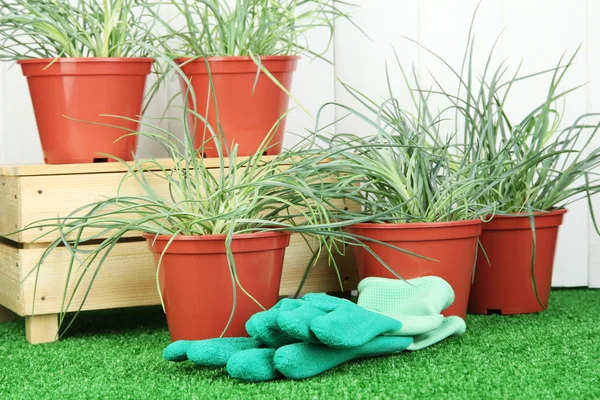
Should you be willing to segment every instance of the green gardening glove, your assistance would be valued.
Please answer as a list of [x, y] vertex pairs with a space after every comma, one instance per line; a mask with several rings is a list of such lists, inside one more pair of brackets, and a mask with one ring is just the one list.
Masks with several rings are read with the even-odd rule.
[[329, 345], [334, 347], [349, 348], [365, 344], [380, 334], [399, 330], [402, 325], [400, 321], [359, 307], [350, 301], [322, 294], [307, 294], [301, 300], [283, 299], [269, 310], [255, 314], [247, 321], [246, 330], [252, 338], [225, 338], [200, 341], [180, 341], [170, 344], [162, 354], [167, 361], [181, 361], [190, 360], [198, 364], [208, 366], [224, 366], [229, 358], [237, 352], [254, 348], [270, 348], [275, 349], [288, 344], [303, 342]]
[[414, 350], [426, 347], [452, 335], [464, 333], [465, 327], [464, 321], [457, 317], [444, 318], [440, 313], [453, 302], [454, 295], [451, 287], [442, 278], [427, 277], [406, 281], [378, 278], [367, 278], [359, 284], [359, 306], [349, 301], [321, 294], [309, 294], [298, 300], [284, 299], [271, 309], [252, 316], [245, 327], [252, 338], [227, 338], [198, 341], [182, 341], [173, 343], [166, 348], [164, 354], [165, 359], [172, 361], [181, 361], [189, 359], [200, 365], [217, 367], [225, 366], [232, 377], [247, 381], [265, 381], [284, 376], [293, 379], [301, 379], [316, 375], [352, 359], [399, 352], [405, 349]]
[[[401, 329], [402, 321], [363, 308], [350, 301], [322, 294], [311, 293], [304, 296], [300, 306], [291, 310], [280, 311], [277, 318], [278, 327], [289, 336], [306, 343], [323, 344], [333, 348], [353, 348], [367, 343], [381, 334], [395, 332]], [[255, 317], [259, 317], [259, 313], [251, 318], [249, 322]]]
[[267, 311], [258, 313], [252, 316], [246, 324], [246, 329], [251, 337], [227, 338], [220, 338], [194, 341], [182, 340], [172, 343], [165, 348], [162, 356], [168, 361], [178, 362], [190, 360], [202, 366], [216, 367], [225, 366], [229, 358], [236, 353], [243, 350], [265, 347], [277, 348], [286, 344], [295, 343], [299, 340], [288, 335], [280, 329], [277, 323], [277, 317], [281, 311], [288, 311], [297, 308], [301, 305], [301, 300], [291, 299], [282, 299], [277, 304]]
[[242, 351], [235, 354], [230, 358], [226, 366], [230, 376], [239, 380], [250, 382], [266, 381], [284, 377], [291, 379], [303, 379], [315, 376], [351, 360], [362, 358], [381, 356], [399, 353], [406, 349], [413, 342], [411, 337], [378, 336], [369, 342], [358, 347], [337, 349], [320, 344], [305, 343], [305, 342], [287, 345], [276, 350], [272, 349], [254, 349]]
[[373, 277], [363, 279], [358, 286], [359, 295], [357, 304], [362, 307], [402, 321], [402, 326], [398, 331], [387, 334], [414, 337], [413, 343], [409, 346], [408, 350], [419, 350], [436, 343], [450, 336], [463, 334], [467, 328], [463, 318], [452, 316], [446, 318], [440, 313], [454, 302], [454, 293], [452, 287], [442, 278], [431, 276], [403, 281], [395, 279], [379, 278]]

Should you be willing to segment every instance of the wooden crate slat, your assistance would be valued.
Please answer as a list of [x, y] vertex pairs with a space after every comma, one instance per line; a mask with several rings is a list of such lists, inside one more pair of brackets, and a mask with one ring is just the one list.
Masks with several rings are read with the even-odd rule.
[[[0, 176], [0, 234], [6, 235], [17, 230], [22, 226], [21, 215], [21, 210], [19, 202], [21, 200], [20, 195], [19, 180], [13, 177], [8, 177]], [[21, 242], [22, 240], [21, 234], [15, 234], [10, 236], [10, 239]]]
[[[127, 171], [127, 167], [119, 162], [109, 162], [105, 163], [67, 164], [55, 164], [57, 165], [45, 164], [11, 165], [0, 166], [0, 176], [36, 176], [59, 175], [90, 174], [113, 173], [123, 173]], [[220, 163], [218, 158], [209, 158], [202, 160], [206, 168], [218, 168]], [[158, 159], [157, 161], [166, 169], [172, 168], [174, 164], [171, 159]], [[264, 156], [261, 160], [266, 161], [272, 160], [275, 156]], [[225, 158], [224, 162], [225, 167], [229, 165], [229, 159]], [[238, 162], [246, 159], [249, 157], [239, 157]], [[156, 167], [150, 167], [149, 170], [160, 170]], [[134, 165], [135, 163], [129, 161], [128, 165]]]
[[[45, 219], [55, 219], [59, 216], [65, 216], [83, 205], [90, 204], [103, 198], [116, 196], [118, 187], [124, 174], [111, 174], [97, 174], [92, 178], [88, 175], [56, 175], [24, 177], [19, 178], [20, 194], [21, 201], [19, 207], [20, 216], [19, 226], [24, 227], [35, 222]], [[168, 185], [165, 180], [157, 176], [148, 174], [146, 179], [158, 196], [169, 197]], [[131, 178], [122, 186], [120, 196], [143, 196], [144, 192], [135, 179]], [[46, 231], [34, 229], [20, 232], [17, 241], [26, 243], [35, 241]], [[41, 239], [41, 242], [49, 242], [59, 237], [58, 232], [49, 234]], [[14, 220], [8, 220], [5, 224], [0, 223], [0, 232], [6, 231]], [[140, 237], [139, 232], [128, 232], [124, 237]], [[209, 170], [217, 178], [220, 174], [219, 168]], [[87, 228], [86, 235], [91, 235], [99, 232]], [[334, 201], [340, 206], [344, 206], [343, 201]], [[349, 206], [357, 210], [358, 205], [354, 204]]]
[[[145, 241], [119, 243], [113, 250], [98, 274], [82, 310], [92, 310], [160, 304], [155, 281], [155, 266], [153, 257], [147, 246]], [[62, 307], [62, 298], [70, 253], [65, 248], [57, 248], [45, 261], [40, 271], [34, 310], [35, 314], [49, 314], [61, 312]], [[286, 251], [280, 294], [284, 296], [295, 294], [299, 283], [311, 256], [310, 250], [299, 234], [294, 234]], [[302, 292], [320, 292], [339, 291], [340, 287], [333, 267], [328, 265], [327, 258], [323, 255], [310, 273]], [[356, 286], [357, 276], [352, 257], [343, 257], [338, 260], [344, 282], [344, 289], [349, 290]], [[23, 282], [23, 310], [19, 310], [20, 315], [32, 315], [32, 309], [35, 278], [32, 276]], [[24, 273], [31, 270], [42, 255], [44, 249], [13, 249], [20, 254]], [[77, 310], [90, 280], [89, 276], [82, 281], [69, 312]], [[72, 278], [68, 294], [72, 293], [76, 278]]]
[[[81, 206], [95, 202], [107, 197], [116, 197], [118, 187], [124, 174], [97, 174], [93, 178], [88, 175], [57, 175], [24, 177], [20, 178], [22, 203], [21, 201], [22, 218], [21, 223], [23, 227], [43, 219], [64, 217]], [[130, 179], [122, 188], [120, 194], [124, 196], [144, 196], [144, 191], [134, 179]], [[168, 196], [168, 187], [161, 178], [148, 174], [148, 181], [159, 196]], [[31, 242], [37, 239], [45, 231], [36, 229], [22, 232], [20, 241]], [[42, 242], [50, 242], [58, 237], [58, 232], [42, 238]], [[135, 232], [129, 232], [126, 237], [141, 236]], [[89, 228], [85, 234], [90, 235], [95, 232]]]
[[[159, 304], [155, 280], [155, 270], [153, 258], [144, 241], [140, 242], [119, 243], [111, 252], [98, 274], [82, 310], [92, 310], [139, 306]], [[35, 284], [35, 276], [31, 276], [23, 282], [23, 302], [25, 315], [59, 313], [62, 309], [62, 300], [64, 287], [66, 280], [70, 256], [68, 251], [64, 248], [57, 248], [45, 261], [40, 270], [35, 298], [35, 305], [33, 299]], [[23, 270], [25, 274], [33, 268], [43, 254], [44, 249], [19, 249], [23, 263]], [[76, 311], [79, 307], [91, 279], [91, 273], [87, 273], [78, 290], [69, 311]], [[72, 275], [68, 293], [71, 294], [80, 273], [76, 273]], [[89, 250], [94, 246], [85, 246], [84, 249]]]
[[22, 264], [19, 258], [19, 249], [0, 240], [0, 304], [18, 314], [23, 316], [23, 291], [20, 284], [21, 278], [21, 270]]

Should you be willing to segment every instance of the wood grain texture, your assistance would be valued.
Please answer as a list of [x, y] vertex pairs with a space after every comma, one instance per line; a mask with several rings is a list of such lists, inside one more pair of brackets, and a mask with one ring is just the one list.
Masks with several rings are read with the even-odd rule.
[[15, 177], [10, 177], [0, 176], [0, 235], [6, 236], [11, 239], [17, 241], [22, 241], [22, 237], [20, 233], [7, 236], [8, 234], [17, 231], [22, 225], [21, 219], [20, 194], [20, 190], [19, 179]]
[[[51, 224], [56, 222], [58, 217], [65, 217], [82, 206], [117, 196], [144, 196], [145, 192], [137, 181], [132, 177], [123, 182], [125, 172], [105, 172], [91, 173], [60, 174], [46, 174], [0, 177], [5, 185], [0, 187], [0, 195], [5, 201], [0, 203], [5, 211], [0, 218], [0, 233], [12, 232], [16, 229], [24, 229], [35, 223], [45, 220]], [[23, 230], [10, 238], [20, 243], [30, 243], [34, 241], [50, 242], [59, 237], [58, 231], [47, 234], [51, 228], [36, 228]], [[168, 182], [155, 174], [146, 174], [147, 181], [159, 197], [169, 198]], [[58, 167], [65, 169], [71, 168], [75, 171], [84, 170], [95, 167], [79, 168], [79, 165], [45, 165], [34, 168], [39, 171], [52, 170]], [[217, 162], [213, 159], [207, 159], [210, 173], [216, 177], [220, 176], [220, 168], [212, 167]], [[125, 237], [140, 237], [140, 232], [128, 232]], [[85, 233], [90, 236], [99, 232], [89, 229]], [[267, 162], [271, 157], [263, 157]], [[164, 165], [170, 165], [167, 160]], [[123, 183], [119, 192], [119, 185]], [[24, 169], [28, 167], [18, 167]]]
[[[82, 310], [92, 310], [151, 305], [160, 304], [156, 286], [154, 261], [145, 241], [119, 243], [113, 250], [99, 271]], [[33, 275], [24, 281], [22, 287], [22, 315], [59, 313], [63, 309], [62, 300], [68, 270], [69, 254], [65, 248], [57, 248], [45, 261], [40, 270], [34, 304], [33, 298], [35, 283]], [[295, 294], [299, 283], [311, 258], [311, 252], [300, 236], [295, 233], [286, 252], [280, 294], [286, 296]], [[327, 258], [323, 255], [311, 270], [301, 293], [339, 291], [340, 287], [334, 267], [328, 264]], [[338, 258], [341, 277], [345, 291], [356, 288], [357, 277], [352, 254]], [[33, 268], [40, 258], [44, 250], [40, 248], [14, 250], [19, 253], [22, 263], [22, 273], [26, 274]], [[92, 265], [92, 268], [83, 279], [71, 305], [68, 310], [75, 311], [80, 307], [84, 294], [96, 265]], [[80, 271], [73, 273], [67, 292], [69, 298], [77, 281], [81, 275]], [[83, 248], [88, 250], [90, 245]]]
[[[59, 217], [64, 217], [82, 206], [110, 197], [115, 197], [124, 173], [104, 173], [93, 175], [86, 174], [66, 175], [53, 175], [20, 177], [21, 197], [20, 206], [22, 211], [21, 228], [33, 223], [45, 219], [55, 219]], [[141, 196], [145, 193], [135, 179], [130, 179], [121, 187], [120, 196]], [[168, 187], [162, 179], [152, 175], [148, 175], [148, 181], [159, 196], [168, 196]], [[29, 230], [21, 232], [19, 242], [32, 242], [45, 233], [48, 228]], [[43, 238], [44, 243], [58, 238], [58, 233], [54, 233]], [[126, 237], [141, 236], [138, 232], [130, 232]], [[88, 235], [94, 234], [94, 230], [87, 230]]]
[[27, 341], [32, 344], [42, 344], [56, 341], [58, 338], [58, 314], [48, 314], [44, 315], [28, 316], [25, 318], [26, 336]]
[[0, 305], [20, 315], [23, 315], [23, 294], [21, 284], [20, 286], [22, 264], [19, 258], [19, 249], [4, 242], [0, 242]]
[[[123, 173], [108, 173], [92, 175], [87, 174], [75, 175], [53, 175], [18, 177], [20, 196], [19, 204], [12, 203], [11, 209], [18, 207], [20, 215], [18, 222], [13, 218], [7, 219], [6, 223], [0, 226], [0, 232], [11, 224], [18, 223], [21, 229], [42, 220], [50, 220], [55, 221], [57, 217], [64, 217], [84, 205], [99, 201], [108, 197], [116, 197], [118, 188], [123, 178]], [[36, 229], [21, 231], [14, 239], [19, 242], [29, 243], [38, 239], [42, 234], [48, 234], [39, 240], [49, 242], [59, 237], [58, 232], [47, 233], [49, 228]], [[168, 183], [159, 177], [149, 174], [146, 179], [157, 195], [165, 198], [169, 197]], [[128, 179], [121, 189], [119, 195], [124, 196], [142, 196], [146, 193], [135, 179]], [[124, 237], [141, 237], [140, 232], [128, 232]], [[217, 178], [220, 174], [220, 169], [210, 169], [211, 173]], [[88, 229], [85, 234], [89, 236], [100, 232]], [[357, 209], [357, 205], [353, 204], [348, 206]], [[336, 203], [343, 206], [343, 202], [337, 201]]]
[[[37, 176], [60, 175], [94, 174], [113, 173], [125, 173], [129, 168], [119, 162], [109, 162], [107, 163], [66, 164], [51, 165], [47, 164], [11, 165], [0, 166], [0, 176]], [[206, 168], [219, 168], [220, 163], [218, 158], [208, 158], [203, 160]], [[175, 163], [170, 159], [156, 159], [165, 169], [171, 169]], [[264, 156], [263, 160], [268, 161], [274, 158], [274, 156]], [[149, 170], [159, 170], [159, 167], [149, 167], [144, 167]], [[225, 167], [229, 165], [229, 159], [225, 158], [224, 162]], [[238, 160], [243, 161], [249, 157], [239, 157]], [[136, 163], [130, 162], [128, 164], [130, 167]]]
[[[145, 242], [119, 243], [112, 251], [98, 272], [82, 310], [92, 310], [151, 305], [160, 304], [155, 281], [155, 270], [153, 258]], [[68, 274], [70, 256], [66, 248], [57, 248], [44, 262], [40, 268], [34, 302], [35, 276], [31, 275], [23, 283], [23, 310], [26, 315], [60, 313], [63, 309], [63, 295]], [[90, 271], [83, 275], [81, 270], [72, 272], [67, 291], [67, 300], [71, 295], [79, 278], [84, 276], [68, 311], [78, 311], [92, 277], [97, 268], [97, 263], [91, 266]], [[23, 261], [23, 273], [25, 274], [32, 270], [42, 255], [44, 249], [20, 249], [20, 254]], [[83, 249], [88, 250], [94, 246], [84, 246]]]

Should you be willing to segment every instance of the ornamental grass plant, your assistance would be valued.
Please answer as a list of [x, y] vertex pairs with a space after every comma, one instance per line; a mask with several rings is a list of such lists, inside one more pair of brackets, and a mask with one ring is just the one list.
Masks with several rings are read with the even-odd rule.
[[[185, 22], [183, 29], [172, 28], [172, 21], [166, 21], [166, 27], [175, 38], [172, 52], [175, 57], [247, 56], [304, 55], [321, 58], [332, 44], [335, 19], [342, 18], [350, 20], [348, 13], [342, 11], [338, 6], [351, 4], [345, 2], [325, 0], [237, 0], [228, 2], [216, 0], [171, 0], [172, 4]], [[314, 49], [310, 47], [306, 34], [313, 29], [324, 29], [328, 31], [328, 39], [323, 49]]]
[[10, 61], [31, 58], [90, 57], [145, 57], [151, 54], [150, 48], [159, 46], [159, 36], [154, 32], [160, 25], [157, 17], [161, 6], [160, 2], [150, 3], [140, 0], [0, 0], [0, 60]]

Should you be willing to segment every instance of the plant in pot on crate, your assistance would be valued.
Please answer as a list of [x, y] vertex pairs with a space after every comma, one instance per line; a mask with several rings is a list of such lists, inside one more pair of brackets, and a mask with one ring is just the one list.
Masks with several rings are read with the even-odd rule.
[[[488, 191], [485, 202], [498, 204], [496, 215], [484, 224], [480, 240], [487, 256], [478, 259], [469, 304], [469, 312], [479, 314], [498, 312], [505, 314], [516, 314], [542, 311], [548, 307], [558, 229], [562, 222], [568, 204], [581, 199], [587, 199], [594, 224], [597, 228], [590, 197], [600, 191], [600, 181], [595, 171], [600, 165], [600, 150], [593, 145], [600, 126], [599, 114], [586, 114], [576, 119], [573, 124], [565, 128], [561, 127], [561, 106], [556, 103], [576, 88], [560, 92], [558, 88], [575, 58], [576, 53], [568, 61], [561, 60], [556, 68], [525, 76], [514, 75], [503, 81], [507, 68], [502, 64], [487, 83], [487, 70], [482, 77], [483, 85], [475, 85], [471, 78], [461, 80], [466, 98], [444, 94], [458, 105], [465, 119], [464, 141], [469, 144], [466, 159], [488, 166], [477, 171], [482, 178], [490, 173], [488, 168], [505, 169], [503, 180], [494, 191]], [[510, 119], [507, 110], [509, 104], [508, 95], [513, 87], [519, 88], [519, 84], [530, 79], [551, 75], [549, 88], [544, 101], [516, 124]]]
[[[293, 75], [300, 55], [322, 58], [332, 41], [334, 20], [341, 17], [348, 18], [333, 2], [317, 0], [237, 0], [233, 3], [214, 0], [198, 1], [171, 0], [186, 26], [181, 30], [173, 28], [173, 21], [165, 21], [165, 26], [174, 37], [171, 53], [185, 75], [180, 77], [181, 88], [189, 108], [202, 115], [217, 132], [227, 151], [236, 143], [238, 156], [250, 156], [260, 149], [267, 155], [275, 155], [281, 152]], [[217, 150], [203, 121], [189, 114], [190, 126], [196, 126], [194, 137], [197, 148], [203, 147], [206, 157], [218, 157]], [[317, 50], [310, 48], [306, 33], [317, 28], [327, 29], [330, 37], [324, 49]], [[265, 136], [274, 124], [279, 124], [272, 133], [269, 146], [261, 148]]]
[[[148, 46], [158, 46], [157, 39], [152, 32], [157, 22], [143, 3], [123, 0], [82, 0], [75, 2], [67, 0], [0, 0], [0, 60], [17, 61], [27, 78], [45, 161], [50, 164], [85, 163], [111, 161], [98, 153], [112, 154], [131, 161], [137, 146], [137, 137], [131, 136], [118, 140], [126, 131], [137, 129], [137, 117], [141, 114], [147, 78], [151, 71], [154, 60], [148, 57]], [[100, 114], [122, 115], [131, 119], [125, 120], [106, 117], [101, 118]], [[119, 126], [88, 125], [79, 121], [90, 121]]]
[[[413, 115], [402, 109], [390, 90], [390, 98], [380, 105], [346, 85], [352, 95], [366, 107], [368, 114], [344, 105], [337, 104], [344, 112], [364, 123], [375, 133], [371, 136], [362, 137], [349, 133], [323, 137], [318, 146], [326, 149], [325, 153], [330, 154], [331, 161], [319, 167], [324, 171], [337, 177], [339, 191], [343, 196], [362, 206], [362, 210], [337, 210], [336, 218], [343, 221], [368, 216], [369, 221], [351, 225], [347, 230], [365, 241], [366, 246], [355, 249], [359, 278], [374, 276], [406, 279], [430, 275], [441, 277], [451, 285], [455, 294], [455, 301], [443, 314], [465, 317], [482, 221], [481, 217], [493, 212], [494, 206], [482, 203], [485, 193], [492, 190], [497, 181], [493, 175], [487, 178], [475, 177], [479, 164], [463, 161], [461, 146], [451, 144], [451, 139], [443, 139], [439, 131], [442, 119], [440, 115], [432, 117], [425, 98], [414, 99], [418, 113]], [[389, 251], [388, 244], [404, 249], [404, 253]], [[407, 252], [421, 255], [416, 258]]]
[[321, 174], [313, 174], [313, 164], [303, 158], [302, 152], [291, 150], [271, 158], [264, 158], [258, 153], [248, 158], [238, 157], [235, 146], [225, 157], [218, 144], [219, 159], [202, 159], [202, 148], [195, 151], [190, 132], [185, 122], [187, 140], [182, 140], [156, 125], [141, 124], [160, 133], [133, 133], [147, 136], [158, 142], [171, 157], [166, 160], [136, 160], [133, 164], [121, 161], [128, 171], [119, 186], [126, 186], [124, 181], [134, 181], [139, 187], [139, 196], [121, 194], [82, 206], [63, 218], [39, 221], [26, 229], [44, 229], [44, 236], [60, 233], [59, 237], [50, 244], [26, 279], [37, 279], [45, 261], [59, 245], [64, 246], [71, 254], [63, 298], [63, 309], [59, 322], [65, 323], [65, 312], [74, 308], [78, 288], [89, 278], [90, 286], [81, 289], [85, 294], [78, 310], [83, 306], [97, 274], [108, 256], [121, 239], [135, 232], [142, 233], [155, 257], [157, 268], [157, 282], [165, 310], [172, 340], [203, 339], [221, 336], [243, 336], [245, 323], [252, 314], [275, 305], [278, 298], [284, 253], [292, 233], [300, 233], [314, 254], [307, 267], [307, 272], [321, 254], [327, 254], [336, 269], [335, 254], [344, 254], [346, 244], [361, 246], [360, 242], [343, 231], [344, 224], [331, 220], [331, 201], [327, 192], [336, 185]]

